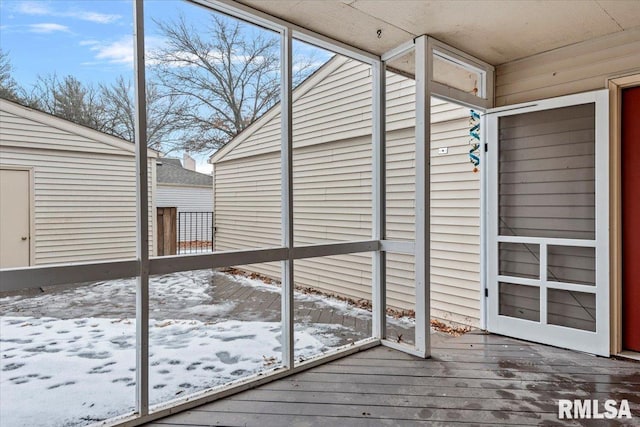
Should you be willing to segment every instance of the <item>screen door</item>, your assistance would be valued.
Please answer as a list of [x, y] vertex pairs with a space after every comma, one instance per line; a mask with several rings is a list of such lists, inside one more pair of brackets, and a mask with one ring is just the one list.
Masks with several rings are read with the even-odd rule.
[[495, 109], [486, 114], [488, 146], [487, 289], [487, 324], [490, 331], [527, 340], [608, 356], [609, 352], [608, 167], [608, 92], [604, 90]]

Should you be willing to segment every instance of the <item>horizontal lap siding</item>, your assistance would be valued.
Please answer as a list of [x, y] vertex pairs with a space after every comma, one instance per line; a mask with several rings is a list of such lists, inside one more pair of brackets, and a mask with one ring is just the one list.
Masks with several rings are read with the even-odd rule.
[[90, 151], [94, 153], [99, 153], [120, 155], [123, 154], [123, 150], [103, 143], [97, 143], [85, 137], [32, 120], [25, 118], [4, 110], [0, 110], [0, 122], [2, 125], [2, 143], [6, 146], [10, 145], [18, 147], [37, 149], [46, 149], [86, 152], [88, 143], [92, 145]]
[[[369, 68], [347, 60], [336, 71], [294, 103], [294, 211], [295, 241], [297, 245], [336, 241], [362, 240], [371, 238], [371, 88]], [[474, 174], [468, 159], [468, 110], [439, 100], [433, 99], [433, 112], [432, 173], [432, 313], [438, 318], [478, 326], [480, 301], [479, 249], [479, 174]], [[276, 116], [215, 164], [216, 250], [225, 250], [280, 246], [280, 115]], [[389, 73], [387, 122], [388, 236], [393, 239], [410, 240], [414, 238], [414, 195], [415, 183], [414, 110], [415, 86], [412, 81]], [[371, 254], [350, 254], [297, 261], [295, 269], [296, 286], [310, 287], [358, 299], [371, 299]], [[413, 309], [415, 302], [414, 258], [408, 255], [388, 254], [388, 304], [394, 307]], [[280, 267], [278, 262], [242, 267], [247, 270], [264, 274], [280, 280]], [[448, 147], [448, 155], [437, 155], [438, 147]]]
[[[109, 145], [16, 116], [3, 111], [1, 116], [0, 137], [0, 166], [32, 167], [34, 180], [33, 209], [35, 259], [33, 265], [129, 258], [134, 258], [136, 253], [136, 189], [135, 159], [133, 153]], [[150, 247], [153, 252], [153, 182], [155, 178], [153, 162], [150, 162], [149, 171]]]
[[496, 68], [496, 105], [501, 106], [598, 89], [607, 88], [606, 78], [640, 72], [640, 29], [623, 31], [606, 37], [577, 44], [501, 65]]
[[[362, 240], [371, 239], [371, 136], [362, 137], [294, 148], [293, 160], [294, 228], [294, 239], [297, 246], [320, 243]], [[371, 299], [371, 255], [367, 253], [335, 256], [296, 261], [294, 272], [296, 285], [318, 289], [333, 294], [343, 295], [357, 299]]]
[[208, 187], [204, 188], [185, 186], [170, 186], [158, 184], [156, 191], [156, 203], [157, 207], [176, 207], [179, 212], [211, 212], [213, 208], [213, 199], [212, 188]]
[[294, 227], [295, 245], [301, 245], [342, 241], [365, 240], [371, 239], [371, 140], [368, 136], [356, 139], [302, 147], [294, 150], [293, 161]]
[[[281, 229], [280, 154], [275, 152], [252, 157], [228, 161], [215, 164], [214, 183], [215, 202], [214, 206], [215, 228], [214, 244], [216, 250], [234, 250], [273, 247], [281, 247]], [[280, 273], [279, 268], [268, 268], [268, 274], [275, 277], [274, 269], [279, 279]]]

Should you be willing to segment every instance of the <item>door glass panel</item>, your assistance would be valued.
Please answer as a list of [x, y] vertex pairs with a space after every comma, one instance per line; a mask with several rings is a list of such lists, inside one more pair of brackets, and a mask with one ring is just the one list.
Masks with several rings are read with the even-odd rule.
[[557, 289], [548, 289], [547, 296], [548, 324], [563, 326], [589, 331], [596, 332], [596, 317], [595, 294]]
[[499, 235], [583, 239], [595, 239], [595, 103], [587, 104], [508, 116], [499, 118], [499, 231]]
[[549, 281], [565, 282], [583, 284], [595, 286], [595, 248], [590, 247], [557, 246], [551, 245], [547, 247], [548, 256], [547, 263], [547, 276]]
[[508, 243], [499, 243], [499, 274], [502, 275], [538, 279], [540, 270], [539, 264], [540, 258], [539, 252], [540, 248], [538, 244]]
[[536, 321], [540, 320], [540, 292], [538, 287], [534, 286], [529, 286], [499, 282], [499, 314], [511, 317], [528, 320]]

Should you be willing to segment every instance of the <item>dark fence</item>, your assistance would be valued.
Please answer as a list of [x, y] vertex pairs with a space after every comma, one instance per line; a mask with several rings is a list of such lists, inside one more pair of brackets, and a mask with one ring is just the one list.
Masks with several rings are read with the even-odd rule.
[[177, 217], [177, 238], [178, 254], [212, 252], [213, 246], [213, 212], [178, 212]]

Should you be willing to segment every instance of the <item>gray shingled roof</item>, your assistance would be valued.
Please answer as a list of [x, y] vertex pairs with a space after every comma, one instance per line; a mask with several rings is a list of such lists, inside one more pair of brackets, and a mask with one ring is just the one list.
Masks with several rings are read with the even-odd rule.
[[213, 183], [213, 178], [209, 175], [196, 172], [183, 168], [180, 159], [174, 158], [161, 158], [157, 160], [157, 184], [166, 184], [192, 186], [202, 186], [211, 187]]

